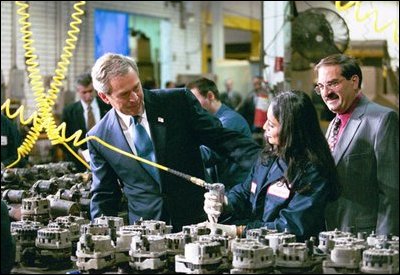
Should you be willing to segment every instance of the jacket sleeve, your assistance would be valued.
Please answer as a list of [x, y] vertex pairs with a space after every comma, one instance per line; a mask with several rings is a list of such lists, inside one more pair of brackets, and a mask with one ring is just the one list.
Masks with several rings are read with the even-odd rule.
[[252, 180], [260, 162], [258, 158], [257, 164], [252, 167], [251, 171], [246, 179], [243, 183], [235, 185], [226, 195], [228, 200], [227, 212], [230, 216], [228, 221], [233, 223], [242, 225], [243, 223], [247, 223], [251, 216], [252, 210], [252, 206], [250, 201], [251, 191], [251, 184]]
[[186, 97], [187, 104], [184, 106], [192, 106], [187, 109], [187, 115], [189, 118], [189, 123], [195, 133], [201, 144], [205, 145], [213, 150], [222, 157], [224, 157], [236, 163], [241, 167], [247, 168], [250, 171], [260, 153], [261, 147], [250, 137], [248, 137], [236, 131], [230, 129], [224, 128], [218, 118], [211, 115], [202, 108], [198, 101], [190, 91], [186, 91]]
[[399, 235], [399, 171], [398, 167], [399, 159], [399, 124], [398, 115], [394, 112], [389, 112], [383, 117], [378, 130], [376, 131], [377, 135], [376, 143], [374, 145], [377, 163], [377, 179], [379, 192], [378, 213], [376, 228], [378, 234], [390, 234]]
[[90, 192], [91, 196], [90, 208], [91, 220], [102, 215], [111, 216], [117, 216], [120, 202], [122, 195], [120, 187], [117, 179], [117, 175], [104, 158], [103, 158], [99, 149], [95, 144], [95, 142], [89, 141], [88, 143], [91, 160], [90, 164], [93, 176], [91, 188]]

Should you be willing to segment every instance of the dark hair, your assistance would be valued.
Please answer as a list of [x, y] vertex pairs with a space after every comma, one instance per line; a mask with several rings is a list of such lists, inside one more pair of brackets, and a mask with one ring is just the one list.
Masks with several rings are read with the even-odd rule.
[[341, 75], [347, 79], [348, 81], [353, 75], [357, 75], [359, 79], [359, 83], [358, 88], [361, 88], [362, 80], [362, 72], [360, 67], [356, 59], [353, 58], [343, 54], [334, 54], [322, 59], [317, 65], [316, 65], [314, 70], [318, 72], [318, 69], [324, 66], [326, 66], [339, 65], [341, 69]]
[[92, 84], [92, 78], [90, 72], [85, 72], [78, 76], [75, 82], [77, 86], [80, 85], [86, 87]]
[[206, 78], [201, 78], [199, 79], [194, 81], [187, 84], [187, 88], [190, 89], [197, 88], [202, 96], [206, 97], [208, 92], [211, 91], [214, 95], [214, 96], [217, 100], [221, 99], [219, 97], [219, 93], [218, 89], [216, 85], [213, 81]]
[[293, 181], [298, 171], [305, 171], [307, 165], [312, 164], [317, 167], [324, 176], [329, 179], [332, 184], [332, 199], [337, 198], [340, 190], [337, 177], [336, 167], [327, 142], [321, 130], [316, 110], [309, 96], [305, 93], [301, 91], [287, 91], [279, 94], [271, 100], [270, 106], [271, 106], [273, 115], [279, 122], [281, 126], [279, 137], [279, 145], [273, 148], [269, 147], [263, 150], [263, 158], [264, 164], [271, 156], [283, 158], [288, 166], [286, 177], [289, 182]]

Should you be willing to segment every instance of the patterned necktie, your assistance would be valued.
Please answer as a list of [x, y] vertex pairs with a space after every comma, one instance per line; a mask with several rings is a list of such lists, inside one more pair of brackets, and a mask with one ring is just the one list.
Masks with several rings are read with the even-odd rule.
[[88, 105], [87, 112], [87, 131], [89, 131], [95, 124], [95, 120], [91, 105]]
[[335, 146], [338, 140], [338, 135], [341, 123], [341, 119], [339, 117], [335, 117], [335, 121], [333, 123], [332, 130], [331, 128], [330, 134], [328, 140], [329, 146], [331, 151], [333, 152], [335, 148]]
[[[140, 121], [141, 120], [139, 116], [134, 116], [134, 133], [133, 137], [134, 143], [138, 156], [146, 159], [150, 161], [155, 162], [155, 154], [153, 144], [149, 136]], [[153, 166], [144, 163], [143, 165], [146, 170], [150, 173], [157, 182], [160, 182], [159, 174], [158, 169]]]

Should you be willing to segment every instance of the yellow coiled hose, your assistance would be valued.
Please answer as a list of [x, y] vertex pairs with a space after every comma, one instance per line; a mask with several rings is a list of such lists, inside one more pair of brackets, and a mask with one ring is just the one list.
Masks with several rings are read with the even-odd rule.
[[373, 25], [374, 31], [379, 33], [384, 31], [386, 29], [392, 25], [394, 25], [393, 35], [393, 39], [397, 45], [399, 42], [399, 36], [398, 31], [399, 33], [398, 24], [398, 19], [394, 19], [388, 22], [379, 28], [378, 23], [378, 16], [379, 12], [377, 8], [373, 8], [372, 10], [368, 11], [365, 12], [364, 15], [361, 15], [361, 1], [349, 1], [346, 3], [342, 5], [341, 2], [343, 1], [335, 1], [335, 6], [338, 11], [345, 11], [352, 7], [354, 4], [355, 6], [355, 19], [359, 22], [365, 21], [367, 19], [371, 17], [373, 18]]
[[[48, 94], [45, 93], [42, 78], [37, 60], [36, 50], [33, 45], [34, 41], [30, 30], [31, 24], [28, 20], [30, 16], [26, 11], [30, 5], [21, 1], [16, 1], [16, 4], [19, 8], [16, 13], [20, 16], [19, 23], [21, 26], [20, 30], [22, 34], [23, 46], [25, 50], [25, 54], [27, 69], [31, 87], [34, 93], [37, 111], [26, 122], [23, 118], [23, 108], [18, 109], [15, 115], [11, 115], [9, 109], [9, 102], [2, 105], [2, 110], [7, 108], [6, 113], [9, 117], [16, 117], [19, 113], [21, 122], [26, 125], [28, 121], [33, 123], [26, 137], [21, 145], [17, 150], [18, 155], [17, 160], [7, 167], [12, 167], [18, 163], [23, 157], [27, 156], [33, 147], [42, 131], [45, 130], [49, 139], [53, 145], [58, 144], [62, 144], [80, 161], [89, 168], [88, 164], [83, 160], [66, 144], [65, 131], [63, 136], [59, 136], [59, 130], [56, 126], [55, 120], [52, 114], [52, 108], [62, 85], [62, 81], [65, 77], [72, 54], [76, 44], [77, 39], [76, 34], [80, 32], [78, 25], [82, 23], [79, 17], [83, 15], [84, 11], [79, 7], [85, 5], [86, 1], [80, 1], [74, 5], [75, 12], [71, 16], [73, 20], [70, 24], [70, 28], [62, 54], [55, 71], [55, 75], [52, 80]], [[65, 127], [65, 123], [59, 127]]]
[[90, 136], [80, 140], [83, 130], [79, 130], [66, 139], [66, 125], [64, 122], [57, 127], [52, 113], [52, 109], [67, 71], [77, 39], [76, 35], [80, 30], [77, 26], [82, 23], [79, 17], [85, 13], [79, 7], [85, 5], [86, 1], [81, 1], [73, 6], [76, 11], [71, 17], [75, 20], [70, 25], [71, 29], [68, 33], [69, 38], [66, 39], [66, 45], [63, 49], [63, 53], [58, 64], [47, 95], [44, 92], [44, 87], [37, 60], [36, 50], [32, 45], [34, 42], [30, 29], [31, 23], [28, 21], [29, 15], [25, 10], [30, 6], [26, 3], [17, 0], [16, 4], [20, 7], [17, 12], [21, 17], [19, 21], [21, 25], [20, 31], [22, 32], [23, 38], [27, 68], [31, 82], [30, 82], [35, 98], [37, 110], [28, 119], [24, 119], [24, 106], [19, 107], [13, 115], [10, 111], [10, 100], [8, 99], [2, 104], [1, 108], [9, 118], [14, 118], [18, 116], [23, 125], [33, 124], [21, 146], [17, 149], [18, 157], [16, 161], [10, 164], [7, 168], [12, 167], [18, 163], [23, 157], [27, 156], [36, 142], [42, 130], [45, 130], [52, 145], [61, 144], [67, 148], [73, 155], [89, 169], [91, 169], [86, 162], [68, 146], [67, 142], [73, 141], [73, 146], [78, 147], [86, 142], [93, 139], [107, 148], [128, 157], [155, 167], [181, 177], [198, 185], [204, 187], [206, 183], [204, 180], [188, 175], [167, 167], [137, 156], [124, 151], [107, 143], [96, 136]]

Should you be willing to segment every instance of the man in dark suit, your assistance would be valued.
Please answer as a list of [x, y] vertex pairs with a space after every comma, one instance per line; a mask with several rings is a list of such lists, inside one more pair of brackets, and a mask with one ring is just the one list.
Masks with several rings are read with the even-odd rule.
[[[137, 154], [142, 144], [137, 144], [138, 126], [144, 127], [151, 140], [156, 162], [165, 166], [199, 178], [205, 178], [199, 146], [203, 144], [244, 167], [251, 167], [258, 156], [260, 148], [249, 138], [237, 132], [223, 128], [220, 121], [203, 109], [192, 93], [186, 89], [152, 90], [143, 90], [140, 82], [138, 67], [132, 58], [116, 54], [106, 54], [97, 60], [92, 70], [93, 84], [102, 100], [114, 107], [87, 135], [96, 136], [109, 144], [127, 152]], [[172, 225], [175, 232], [180, 231], [183, 225], [194, 224], [205, 220], [206, 216], [203, 210], [203, 199], [204, 189], [182, 178], [158, 169], [158, 175], [148, 170], [149, 165], [118, 153], [94, 140], [89, 140], [88, 145], [91, 159], [90, 163], [93, 175], [91, 191], [91, 215], [92, 219], [102, 214], [116, 216], [122, 193], [121, 188], [128, 201], [129, 218], [130, 224], [141, 218], [146, 220], [151, 219], [162, 220]]]
[[[93, 87], [91, 75], [87, 72], [78, 76], [76, 82], [76, 90], [80, 100], [68, 105], [64, 108], [61, 121], [66, 123], [66, 133], [67, 137], [73, 135], [76, 131], [80, 130], [82, 131], [81, 138], [85, 137], [86, 133], [92, 127], [110, 110], [110, 106], [104, 103], [101, 99], [96, 96], [96, 93]], [[65, 150], [67, 160], [75, 162], [77, 165], [79, 170], [85, 170], [84, 165], [80, 162], [71, 154]], [[83, 144], [77, 151], [80, 154], [87, 149], [87, 145]], [[76, 148], [70, 143], [71, 148], [77, 149]]]
[[356, 60], [345, 55], [337, 54], [322, 59], [315, 67], [318, 74], [317, 92], [331, 111], [336, 114], [336, 118], [331, 122], [326, 135], [330, 143], [339, 176], [339, 181], [343, 187], [342, 195], [337, 201], [328, 206], [326, 215], [328, 230], [338, 229], [344, 231], [365, 232], [369, 233], [373, 231], [378, 235], [399, 234], [399, 123], [398, 114], [393, 110], [382, 106], [370, 101], [361, 91], [362, 77], [362, 72]]

